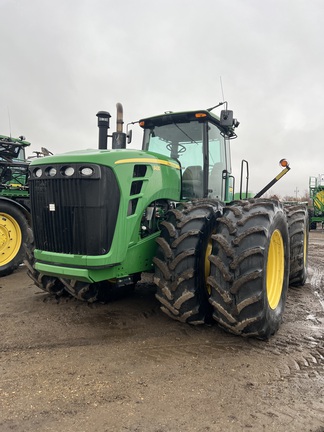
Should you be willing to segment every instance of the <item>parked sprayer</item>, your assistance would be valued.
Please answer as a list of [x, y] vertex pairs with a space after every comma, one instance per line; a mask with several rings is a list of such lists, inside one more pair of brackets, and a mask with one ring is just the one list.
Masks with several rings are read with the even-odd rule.
[[[230, 155], [230, 140], [236, 137], [237, 121], [225, 102], [209, 109], [181, 112], [170, 112], [142, 119], [138, 122], [143, 131], [142, 150], [126, 150], [126, 142], [130, 142], [131, 134], [123, 132], [122, 106], [117, 104], [117, 129], [112, 135], [112, 149], [106, 149], [110, 114], [104, 111], [98, 112], [99, 149], [78, 151], [35, 160], [30, 167], [30, 187], [33, 228], [32, 248], [27, 263], [29, 275], [41, 289], [58, 296], [67, 292], [79, 299], [91, 302], [105, 298], [109, 290], [135, 285], [143, 272], [154, 272], [154, 281], [157, 287], [156, 297], [165, 313], [174, 319], [192, 324], [216, 321], [222, 328], [235, 334], [266, 339], [277, 331], [283, 315], [289, 281], [296, 285], [304, 285], [306, 275], [308, 232], [308, 216], [305, 206], [285, 207], [276, 200], [260, 198], [262, 194], [289, 169], [288, 163], [283, 161], [284, 170], [253, 198], [244, 198], [247, 185], [240, 185], [240, 200], [234, 200], [235, 182], [232, 173]], [[219, 105], [226, 105], [219, 117], [211, 112]]]
[[4, 276], [10, 274], [23, 261], [24, 255], [23, 243], [27, 241], [27, 229], [30, 221], [29, 212], [29, 195], [27, 186], [28, 168], [26, 161], [25, 148], [31, 144], [22, 137], [16, 138], [0, 135], [0, 239], [0, 276]]
[[[11, 273], [22, 263], [25, 256], [24, 243], [26, 243], [28, 238], [28, 234], [27, 230], [30, 225], [30, 209], [28, 179], [28, 170], [29, 162], [26, 157], [25, 150], [30, 144], [24, 137], [14, 138], [8, 136], [0, 135], [0, 276], [5, 276]], [[40, 152], [36, 152], [38, 157], [50, 154], [44, 147]]]
[[313, 176], [309, 178], [309, 195], [311, 200], [311, 204], [309, 207], [310, 229], [317, 229], [317, 223], [321, 223], [322, 228], [324, 223], [324, 174], [322, 174], [317, 177]]

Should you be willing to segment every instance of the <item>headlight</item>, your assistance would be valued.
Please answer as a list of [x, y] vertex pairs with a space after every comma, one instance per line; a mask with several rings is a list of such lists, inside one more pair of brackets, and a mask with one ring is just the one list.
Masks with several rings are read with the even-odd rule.
[[63, 174], [68, 177], [70, 177], [74, 174], [75, 170], [74, 168], [69, 166], [70, 167], [63, 168]]
[[86, 176], [91, 176], [94, 172], [93, 168], [89, 167], [84, 167], [80, 169], [80, 171], [81, 175]]
[[47, 173], [50, 177], [54, 177], [57, 173], [57, 169], [53, 167], [51, 167], [47, 169]]
[[39, 168], [34, 171], [34, 175], [39, 178], [40, 177], [42, 176], [42, 170], [43, 169]]

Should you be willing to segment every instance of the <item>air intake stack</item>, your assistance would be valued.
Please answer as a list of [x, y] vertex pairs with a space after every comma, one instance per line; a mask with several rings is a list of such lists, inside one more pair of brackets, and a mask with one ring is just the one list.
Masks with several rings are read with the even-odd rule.
[[107, 143], [109, 124], [109, 120], [111, 116], [108, 112], [104, 111], [100, 111], [95, 115], [98, 117], [99, 137], [98, 148], [101, 149], [107, 149]]

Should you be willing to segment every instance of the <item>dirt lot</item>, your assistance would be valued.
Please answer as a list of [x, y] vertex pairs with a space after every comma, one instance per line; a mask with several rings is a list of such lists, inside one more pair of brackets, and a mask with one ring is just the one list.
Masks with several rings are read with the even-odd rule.
[[142, 282], [131, 296], [105, 305], [97, 304], [90, 306], [72, 299], [56, 300], [37, 289], [26, 275], [24, 266], [16, 274], [0, 279], [1, 300], [0, 305], [1, 329], [0, 356], [0, 431], [99, 431], [146, 431], [150, 432], [183, 431], [289, 431], [324, 432], [324, 231], [311, 232], [310, 241], [308, 283], [301, 289], [290, 289], [284, 322], [278, 334], [268, 342], [239, 338], [225, 333], [216, 326], [198, 328], [172, 321], [161, 313], [154, 295], [154, 286]]

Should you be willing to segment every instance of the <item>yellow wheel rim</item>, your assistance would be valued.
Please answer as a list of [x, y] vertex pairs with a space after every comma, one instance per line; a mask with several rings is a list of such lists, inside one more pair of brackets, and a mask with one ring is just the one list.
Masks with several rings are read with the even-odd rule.
[[284, 246], [282, 236], [279, 230], [275, 230], [272, 235], [270, 240], [270, 244], [268, 254], [267, 268], [266, 283], [267, 297], [270, 308], [274, 310], [278, 306], [281, 296], [284, 277]]
[[12, 261], [19, 251], [21, 245], [22, 239], [22, 235], [20, 227], [16, 220], [10, 215], [5, 213], [0, 213], [0, 266], [3, 266], [7, 264]]
[[210, 238], [207, 245], [206, 249], [205, 258], [205, 264], [204, 268], [205, 272], [205, 279], [206, 287], [208, 295], [211, 295], [211, 288], [209, 284], [207, 284], [207, 279], [210, 274], [210, 265], [209, 256], [211, 255], [212, 251], [212, 239]]

